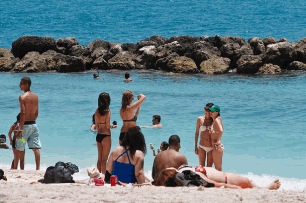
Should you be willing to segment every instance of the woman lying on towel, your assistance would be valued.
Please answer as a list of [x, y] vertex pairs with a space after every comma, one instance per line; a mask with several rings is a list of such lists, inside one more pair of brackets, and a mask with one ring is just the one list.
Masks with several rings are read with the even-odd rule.
[[281, 185], [278, 179], [274, 181], [270, 184], [264, 187], [258, 187], [253, 181], [248, 179], [247, 177], [243, 177], [239, 175], [231, 173], [226, 173], [222, 172], [210, 167], [206, 167], [198, 166], [197, 168], [183, 165], [177, 169], [173, 168], [167, 168], [162, 171], [157, 179], [153, 184], [157, 186], [195, 186], [214, 187], [218, 188], [224, 186], [224, 188], [240, 189], [243, 188], [261, 188], [273, 190], [277, 190]]

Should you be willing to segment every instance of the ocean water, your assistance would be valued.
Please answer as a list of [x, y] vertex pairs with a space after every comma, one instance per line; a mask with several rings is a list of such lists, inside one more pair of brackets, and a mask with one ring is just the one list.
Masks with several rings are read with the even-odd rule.
[[23, 35], [48, 36], [56, 39], [70, 37], [76, 37], [80, 44], [85, 46], [97, 38], [111, 42], [134, 43], [157, 34], [166, 37], [187, 35], [199, 37], [216, 35], [242, 37], [246, 39], [253, 37], [273, 37], [277, 39], [285, 38], [289, 41], [298, 41], [305, 37], [306, 27], [304, 17], [306, 13], [306, 1], [298, 0], [217, 0], [213, 1], [205, 0], [151, 0], [143, 1], [133, 0], [129, 1], [111, 0], [89, 0], [85, 1], [79, 0], [51, 0], [47, 1], [41, 0], [0, 0], [0, 47], [11, 49], [12, 42]]
[[[11, 125], [16, 121], [16, 115], [20, 112], [18, 97], [23, 93], [18, 86], [21, 78], [28, 75], [32, 81], [32, 86], [31, 90], [39, 96], [39, 115], [37, 120], [42, 144], [41, 155], [42, 170], [58, 161], [71, 162], [79, 166], [81, 172], [75, 176], [83, 179], [86, 175], [85, 167], [95, 167], [97, 160], [97, 150], [95, 139], [96, 133], [90, 131], [92, 116], [97, 107], [98, 95], [102, 92], [109, 92], [111, 99], [110, 108], [112, 112], [111, 121], [116, 120], [119, 128], [112, 130], [112, 150], [117, 146], [122, 122], [119, 115], [122, 93], [129, 88], [136, 95], [141, 93], [146, 95], [146, 100], [141, 107], [141, 113], [136, 123], [140, 126], [151, 125], [152, 115], [157, 114], [161, 115], [161, 122], [164, 129], [142, 129], [146, 142], [147, 148], [144, 170], [150, 177], [154, 158], [149, 145], [151, 142], [157, 149], [162, 141], [167, 141], [171, 135], [176, 134], [181, 138], [181, 153], [185, 155], [190, 165], [198, 165], [198, 158], [194, 151], [194, 136], [197, 117], [203, 115], [204, 105], [210, 101], [221, 106], [221, 116], [224, 126], [224, 132], [222, 139], [225, 149], [223, 160], [223, 170], [227, 172], [234, 172], [251, 178], [261, 186], [267, 184], [276, 178], [280, 178], [283, 183], [282, 189], [306, 189], [305, 161], [306, 155], [305, 121], [306, 113], [305, 109], [306, 99], [305, 89], [306, 77], [306, 72], [294, 72], [290, 74], [278, 76], [247, 76], [231, 74], [221, 75], [185, 75], [165, 73], [156, 71], [131, 71], [132, 83], [123, 83], [124, 71], [108, 71], [99, 73], [103, 79], [94, 80], [91, 72], [70, 74], [52, 73], [27, 74], [15, 73], [0, 73], [0, 123], [0, 133], [7, 134]], [[0, 167], [8, 169], [14, 156], [11, 150], [0, 150]], [[25, 169], [35, 169], [35, 164], [33, 152], [26, 148]]]
[[[306, 73], [296, 72], [280, 76], [248, 76], [230, 74], [213, 76], [199, 75], [181, 75], [149, 71], [131, 72], [134, 82], [127, 84], [122, 82], [123, 72], [119, 71], [100, 72], [104, 80], [92, 80], [92, 73], [61, 74], [57, 73], [26, 74], [0, 73], [0, 133], [7, 134], [19, 111], [18, 95], [22, 94], [18, 85], [22, 77], [30, 76], [33, 82], [32, 90], [38, 94], [40, 101], [38, 123], [42, 143], [41, 158], [41, 171], [59, 161], [70, 161], [80, 166], [80, 172], [74, 176], [79, 179], [86, 177], [85, 167], [94, 167], [97, 160], [97, 151], [95, 143], [95, 134], [89, 130], [92, 116], [97, 106], [98, 95], [102, 92], [109, 92], [111, 97], [112, 120], [118, 120], [118, 129], [112, 130], [112, 150], [118, 145], [118, 139], [122, 122], [119, 115], [121, 96], [126, 89], [130, 89], [136, 94], [143, 93], [148, 97], [142, 107], [138, 122], [139, 126], [151, 124], [152, 115], [160, 113], [164, 129], [143, 129], [147, 144], [148, 152], [145, 157], [145, 172], [150, 177], [153, 160], [152, 152], [149, 147], [150, 142], [157, 148], [161, 141], [167, 141], [170, 135], [177, 134], [181, 137], [182, 143], [181, 151], [187, 158], [190, 165], [198, 165], [198, 159], [194, 152], [194, 135], [197, 116], [202, 116], [204, 105], [210, 101], [220, 105], [225, 130], [222, 140], [225, 146], [225, 152], [223, 158], [223, 171], [234, 172], [251, 178], [260, 186], [270, 183], [274, 178], [280, 178], [283, 189], [306, 189], [305, 160], [306, 153], [305, 124], [305, 93]], [[56, 39], [70, 37], [75, 37], [81, 45], [87, 45], [95, 39], [124, 43], [134, 43], [157, 34], [168, 38], [176, 35], [205, 36], [228, 36], [243, 37], [246, 41], [252, 37], [273, 37], [277, 39], [284, 38], [291, 42], [305, 38], [306, 28], [304, 18], [306, 11], [305, 1], [295, 0], [270, 1], [264, 0], [203, 1], [161, 0], [136, 1], [56, 0], [42, 1], [18, 0], [14, 1], [2, 0], [0, 4], [0, 47], [11, 49], [12, 42], [23, 35], [48, 36]], [[0, 150], [0, 168], [9, 168], [13, 155], [11, 150]], [[26, 148], [26, 169], [35, 169], [34, 153]]]

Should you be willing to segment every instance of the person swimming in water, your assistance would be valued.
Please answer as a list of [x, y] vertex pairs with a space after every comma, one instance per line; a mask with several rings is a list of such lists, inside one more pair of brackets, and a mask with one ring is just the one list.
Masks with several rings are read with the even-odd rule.
[[125, 74], [125, 78], [124, 82], [132, 82], [132, 79], [130, 77], [129, 72], [126, 72]]

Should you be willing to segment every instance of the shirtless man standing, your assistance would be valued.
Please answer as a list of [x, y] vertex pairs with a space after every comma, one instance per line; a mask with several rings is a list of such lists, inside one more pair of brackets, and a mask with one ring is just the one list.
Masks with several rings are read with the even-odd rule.
[[[38, 116], [38, 96], [30, 90], [31, 83], [31, 79], [27, 77], [23, 77], [19, 85], [20, 89], [25, 92], [19, 97], [20, 107], [20, 122], [19, 131], [17, 135], [16, 134], [16, 139], [20, 139], [21, 135], [25, 142], [20, 142], [22, 140], [16, 141], [16, 148], [20, 151], [24, 151], [26, 142], [28, 142], [28, 147], [33, 150], [35, 156], [36, 166], [36, 170], [40, 170], [40, 154], [39, 150], [41, 146], [38, 129], [36, 124], [36, 120]], [[14, 160], [14, 169], [17, 169], [17, 164], [19, 160]]]
[[152, 171], [152, 178], [157, 181], [158, 176], [162, 170], [168, 168], [172, 167], [177, 168], [183, 164], [188, 165], [188, 164], [187, 160], [185, 156], [179, 153], [180, 145], [180, 140], [179, 136], [175, 135], [172, 135], [169, 139], [169, 149], [161, 152], [157, 154], [154, 160]]

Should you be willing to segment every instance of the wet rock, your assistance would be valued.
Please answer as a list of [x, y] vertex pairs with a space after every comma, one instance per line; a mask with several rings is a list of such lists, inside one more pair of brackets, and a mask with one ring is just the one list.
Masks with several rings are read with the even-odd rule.
[[248, 42], [252, 48], [254, 53], [254, 55], [258, 55], [266, 53], [265, 52], [265, 47], [264, 43], [262, 39], [257, 37], [252, 37], [254, 38], [250, 38], [248, 41]]
[[98, 58], [102, 56], [107, 53], [107, 49], [106, 51], [103, 47], [99, 47], [95, 49], [91, 54], [91, 59], [94, 61]]
[[179, 57], [179, 56], [176, 52], [172, 52], [168, 50], [162, 50], [162, 51], [157, 53], [156, 56], [157, 59], [155, 65], [155, 69], [160, 70], [168, 70], [168, 65], [167, 67], [168, 61], [172, 58]]
[[231, 60], [229, 58], [219, 57], [215, 57], [217, 58], [212, 58], [202, 62], [200, 65], [200, 72], [207, 74], [220, 74], [228, 72], [230, 67]]
[[262, 56], [260, 55], [244, 55], [240, 57], [240, 58], [237, 62], [237, 73], [248, 74], [253, 74], [257, 73], [259, 69], [262, 65]]
[[55, 50], [56, 48], [55, 40], [53, 38], [49, 37], [26, 36], [25, 36], [23, 36], [21, 37], [12, 43], [12, 47], [11, 51], [15, 57], [17, 57], [21, 58], [29, 52], [34, 51], [38, 51], [36, 52], [42, 53], [49, 50]]
[[57, 63], [59, 73], [60, 72], [79, 72], [84, 71], [87, 69], [84, 66], [82, 59], [78, 57], [66, 55], [58, 54], [55, 58], [55, 59]]
[[145, 68], [150, 69], [155, 69], [155, 64], [157, 59], [156, 54], [156, 50], [157, 50], [155, 46], [147, 46], [140, 48], [138, 52], [139, 56], [137, 57], [137, 61], [136, 61], [138, 65], [137, 64], [136, 68], [141, 69]]
[[295, 59], [291, 61], [300, 61], [304, 63], [306, 63], [306, 37], [302, 39], [298, 42], [299, 43], [293, 44], [293, 50], [294, 48], [293, 55], [293, 59]]
[[281, 73], [281, 69], [278, 65], [270, 64], [264, 64], [264, 65], [260, 67], [258, 72], [255, 74], [261, 74], [265, 75], [270, 74], [277, 74]]
[[180, 56], [178, 57], [174, 57], [170, 58], [167, 64], [167, 69], [165, 70], [177, 73], [195, 73], [199, 72], [195, 63], [192, 59], [184, 56]]
[[298, 61], [294, 61], [290, 63], [285, 67], [284, 68], [288, 70], [304, 70], [305, 72], [306, 68], [306, 64], [302, 62]]
[[60, 53], [68, 55], [69, 54], [68, 51], [71, 47], [75, 45], [79, 45], [79, 44], [76, 38], [72, 37], [68, 38], [64, 38], [55, 40], [56, 47], [56, 51]]

